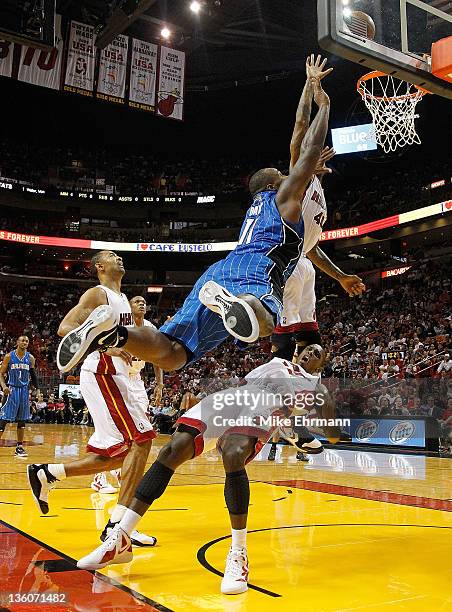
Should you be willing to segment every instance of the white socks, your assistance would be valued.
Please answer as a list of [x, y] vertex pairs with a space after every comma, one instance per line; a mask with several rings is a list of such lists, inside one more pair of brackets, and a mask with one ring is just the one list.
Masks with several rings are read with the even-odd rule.
[[231, 549], [237, 549], [246, 548], [247, 527], [239, 530], [231, 529], [232, 537]]
[[127, 507], [123, 505], [119, 504], [117, 504], [114, 508], [110, 518], [111, 523], [116, 523], [120, 521], [123, 517], [127, 509]]
[[120, 522], [120, 528], [130, 536], [135, 529], [142, 517], [141, 515], [127, 508]]
[[64, 469], [64, 464], [60, 463], [61, 464], [48, 464], [48, 468], [49, 472], [59, 480], [63, 480], [66, 478], [65, 467]]

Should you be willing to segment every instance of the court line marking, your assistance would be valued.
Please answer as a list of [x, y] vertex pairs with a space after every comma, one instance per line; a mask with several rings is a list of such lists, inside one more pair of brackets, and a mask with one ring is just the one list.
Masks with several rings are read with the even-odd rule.
[[[248, 531], [249, 534], [277, 530], [293, 529], [300, 528], [325, 527], [341, 527], [345, 526], [352, 527], [365, 527], [369, 526], [378, 527], [406, 527], [429, 528], [448, 529], [452, 530], [452, 527], [445, 526], [406, 524], [363, 523], [333, 523], [331, 524], [317, 524], [297, 525], [273, 527], [257, 529]], [[206, 558], [206, 551], [216, 544], [227, 539], [231, 539], [231, 535], [227, 535], [215, 539], [208, 542], [198, 549], [197, 554], [197, 559], [201, 566], [215, 575], [223, 577], [224, 574], [211, 565]], [[282, 595], [248, 582], [248, 588], [272, 597], [284, 597]]]
[[74, 571], [87, 571], [102, 580], [123, 591], [128, 593], [138, 600], [146, 603], [160, 612], [175, 612], [167, 607], [125, 585], [110, 577], [95, 571], [83, 570], [79, 569], [76, 565], [77, 561], [68, 555], [49, 545], [43, 542], [37, 538], [12, 525], [0, 518], [0, 525], [10, 529], [15, 532], [32, 541], [47, 550], [61, 557], [74, 565]]
[[423, 508], [442, 511], [452, 512], [452, 502], [442, 499], [417, 496], [392, 492], [383, 492], [372, 489], [364, 489], [355, 487], [325, 483], [300, 479], [301, 480], [283, 480], [267, 481], [266, 484], [313, 491], [322, 493], [333, 494], [379, 502]]

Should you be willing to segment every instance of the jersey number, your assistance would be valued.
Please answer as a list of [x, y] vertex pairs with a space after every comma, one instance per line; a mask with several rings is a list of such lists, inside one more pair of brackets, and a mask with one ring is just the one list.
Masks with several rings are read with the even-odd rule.
[[242, 232], [240, 236], [238, 241], [238, 245], [249, 244], [251, 240], [254, 227], [257, 220], [257, 217], [253, 218], [247, 218]]
[[324, 225], [326, 220], [326, 216], [325, 213], [321, 212], [314, 216], [315, 223], [316, 222], [323, 230], [323, 225]]

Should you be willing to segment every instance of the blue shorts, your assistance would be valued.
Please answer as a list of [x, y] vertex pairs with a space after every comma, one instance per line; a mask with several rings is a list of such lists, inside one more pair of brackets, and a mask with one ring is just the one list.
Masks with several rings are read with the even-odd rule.
[[11, 422], [20, 421], [26, 421], [30, 420], [29, 394], [29, 390], [28, 386], [23, 386], [21, 387], [10, 387], [11, 392], [5, 403], [0, 409], [0, 419]]
[[181, 307], [170, 321], [164, 324], [160, 329], [162, 333], [179, 342], [188, 350], [187, 364], [196, 361], [208, 352], [214, 349], [222, 343], [229, 337], [229, 333], [225, 328], [221, 317], [204, 306], [200, 301], [198, 296], [200, 290], [207, 281], [212, 279], [234, 295], [245, 294], [251, 294], [260, 300], [274, 316], [278, 320], [282, 310], [281, 290], [279, 281], [271, 271], [274, 267], [273, 262], [263, 262], [263, 258], [259, 255], [249, 261], [249, 274], [242, 278], [236, 274], [240, 271], [241, 263], [243, 268], [243, 256], [235, 258], [231, 256], [214, 264], [200, 277]]

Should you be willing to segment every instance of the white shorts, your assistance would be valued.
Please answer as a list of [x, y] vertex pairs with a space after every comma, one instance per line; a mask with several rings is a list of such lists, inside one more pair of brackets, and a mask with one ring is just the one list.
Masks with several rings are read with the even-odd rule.
[[[183, 424], [198, 430], [199, 434], [195, 439], [195, 457], [216, 447], [221, 452], [222, 441], [230, 434], [241, 434], [252, 438], [256, 438], [255, 453], [248, 458], [247, 462], [252, 460], [271, 437], [279, 426], [272, 418], [283, 417], [280, 404], [276, 404], [272, 395], [264, 392], [259, 388], [249, 383], [242, 386], [226, 389], [208, 396], [186, 412], [176, 421], [176, 425]], [[246, 390], [253, 396], [264, 400], [252, 410], [250, 405], [244, 405], [243, 401], [234, 402], [232, 406], [226, 406], [225, 396], [231, 399]], [[225, 406], [220, 411], [217, 406]], [[271, 422], [263, 422], [270, 417]]]
[[283, 327], [301, 323], [311, 323], [316, 321], [315, 271], [313, 264], [307, 257], [301, 256], [292, 274], [289, 278], [285, 286], [283, 297], [283, 309], [280, 324]]
[[127, 454], [132, 442], [143, 443], [154, 438], [156, 434], [148, 418], [142, 397], [137, 397], [137, 393], [131, 386], [129, 377], [125, 375], [100, 374], [82, 369], [80, 377], [81, 392], [93, 420], [95, 430], [88, 442], [87, 451], [110, 457]]

